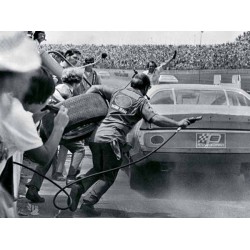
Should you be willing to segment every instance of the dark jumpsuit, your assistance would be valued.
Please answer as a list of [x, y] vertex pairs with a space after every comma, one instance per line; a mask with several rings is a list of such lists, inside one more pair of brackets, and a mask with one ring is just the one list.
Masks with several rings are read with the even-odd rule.
[[[93, 133], [90, 139], [89, 146], [92, 152], [93, 160], [93, 168], [86, 173], [86, 176], [105, 170], [115, 168], [120, 166], [122, 162], [123, 148], [126, 142], [126, 136], [127, 134], [139, 120], [143, 119], [150, 121], [155, 114], [148, 102], [141, 93], [140, 91], [131, 87], [117, 91], [106, 86], [98, 86], [98, 91], [94, 90], [92, 91], [101, 93], [110, 101], [110, 105], [107, 116], [105, 118]], [[118, 170], [101, 175], [98, 175], [82, 181], [81, 183], [83, 186], [85, 191], [88, 190], [84, 195], [83, 200], [86, 204], [92, 205], [98, 202], [102, 196], [110, 187], [114, 182], [118, 174]]]

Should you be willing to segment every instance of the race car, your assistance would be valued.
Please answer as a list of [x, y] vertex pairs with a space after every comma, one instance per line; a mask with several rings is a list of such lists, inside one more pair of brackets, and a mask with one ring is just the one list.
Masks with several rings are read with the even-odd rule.
[[157, 151], [142, 161], [132, 164], [159, 147], [167, 139], [176, 132], [177, 128], [169, 127], [160, 128], [143, 120], [137, 123], [131, 132], [127, 135], [127, 141], [132, 147], [129, 153], [131, 164], [128, 171], [129, 175], [131, 188], [135, 189], [152, 190], [152, 189], [166, 184], [171, 173], [194, 173], [213, 174], [217, 173], [234, 174], [243, 174], [246, 181], [250, 182], [249, 178], [250, 166], [250, 95], [239, 88], [230, 86], [230, 84], [216, 85], [184, 84], [164, 84], [152, 86], [148, 93], [151, 105], [157, 113], [176, 120], [180, 120], [184, 118], [202, 116], [202, 120], [196, 122], [176, 133], [172, 139]]

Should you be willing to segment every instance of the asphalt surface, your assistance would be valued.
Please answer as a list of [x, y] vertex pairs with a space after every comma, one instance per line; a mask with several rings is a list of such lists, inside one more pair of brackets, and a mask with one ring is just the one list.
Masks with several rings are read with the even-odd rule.
[[[116, 181], [113, 185], [95, 206], [96, 210], [101, 213], [96, 217], [105, 218], [250, 218], [250, 192], [245, 186], [243, 176], [228, 176], [218, 177], [220, 176], [197, 178], [187, 182], [182, 176], [172, 175], [168, 189], [161, 192], [161, 196], [154, 195], [150, 195], [130, 189], [128, 177], [124, 170], [120, 170]], [[25, 197], [26, 190], [25, 183], [31, 178], [32, 174], [26, 171], [22, 171], [25, 178], [22, 178], [19, 192], [18, 207], [19, 216], [22, 218], [81, 218], [90, 217], [78, 209], [75, 213], [68, 210], [59, 210], [53, 206], [53, 200], [54, 196], [58, 189], [56, 186], [45, 180], [39, 194], [45, 198], [45, 203], [41, 203], [37, 204], [29, 202]], [[92, 165], [92, 157], [89, 149], [86, 150], [86, 156], [82, 162], [82, 173], [86, 172]], [[67, 206], [67, 198], [65, 194], [61, 193], [55, 203], [61, 207]], [[70, 154], [66, 163], [66, 172], [69, 166]], [[64, 186], [66, 182], [57, 182], [60, 186]], [[26, 161], [27, 166], [33, 164]], [[66, 192], [70, 192], [69, 188]], [[50, 177], [50, 172], [47, 176]]]
[[[31, 179], [32, 173], [29, 171], [24, 170], [23, 173], [24, 178], [22, 178], [19, 190], [18, 209], [19, 216], [27, 218], [52, 218], [56, 217], [61, 218], [70, 218], [89, 217], [84, 214], [79, 209], [74, 213], [68, 210], [58, 210], [53, 204], [53, 199], [58, 190], [59, 189], [46, 179], [45, 179], [39, 194], [46, 199], [44, 203], [33, 203], [24, 197], [27, 190], [25, 184]], [[138, 213], [137, 217], [145, 217], [137, 212], [131, 208], [131, 198], [136, 200], [140, 199], [144, 199], [144, 197], [129, 188], [129, 182], [127, 174], [123, 171], [120, 171], [115, 183], [99, 202], [96, 206], [96, 210], [101, 212], [101, 217], [108, 217], [106, 218], [115, 217], [119, 218], [128, 217], [135, 217], [135, 214]], [[85, 172], [92, 167], [92, 156], [88, 146], [86, 149], [86, 155], [81, 164], [83, 174]], [[64, 193], [60, 193], [56, 200], [56, 204], [60, 207], [67, 207], [67, 197]], [[68, 155], [66, 163], [66, 170], [65, 175], [68, 170], [70, 161], [70, 155]], [[35, 164], [27, 160], [24, 163], [30, 167], [35, 168]], [[55, 182], [61, 186], [65, 186], [65, 182]], [[70, 194], [70, 189], [65, 190]], [[50, 172], [46, 176], [50, 178]], [[146, 217], [150, 217], [150, 214], [146, 215]]]

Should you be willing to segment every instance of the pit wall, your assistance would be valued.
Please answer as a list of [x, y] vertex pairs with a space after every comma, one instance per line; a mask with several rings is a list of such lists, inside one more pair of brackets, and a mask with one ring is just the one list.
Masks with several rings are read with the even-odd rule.
[[[221, 75], [221, 82], [224, 83], [228, 83], [232, 82], [232, 76], [235, 75], [241, 75], [241, 83], [242, 89], [249, 91], [250, 89], [250, 69], [225, 70], [221, 69], [219, 70], [168, 70], [163, 72], [163, 74], [168, 74], [176, 76], [176, 77], [181, 84], [187, 83], [198, 84], [198, 83], [203, 84], [213, 84], [214, 79], [214, 75]], [[135, 71], [131, 70], [106, 69], [95, 69], [98, 71], [105, 71], [110, 73], [111, 77], [127, 79], [131, 78]], [[138, 72], [142, 72], [142, 70], [138, 70]]]

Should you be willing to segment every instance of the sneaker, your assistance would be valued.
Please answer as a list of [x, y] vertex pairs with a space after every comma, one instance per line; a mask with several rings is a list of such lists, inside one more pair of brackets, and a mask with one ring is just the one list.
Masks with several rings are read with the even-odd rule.
[[52, 175], [52, 179], [56, 181], [65, 181], [66, 179], [63, 175], [62, 173], [57, 172]]
[[28, 190], [26, 194], [26, 198], [30, 200], [31, 202], [36, 203], [41, 203], [45, 202], [45, 199], [38, 194], [38, 189], [34, 186], [29, 186]]
[[77, 209], [79, 201], [81, 196], [84, 192], [84, 190], [83, 186], [82, 186], [78, 184], [73, 184], [71, 187], [70, 198], [71, 196], [72, 201], [71, 205], [69, 207], [70, 211], [74, 212]]
[[87, 205], [84, 201], [81, 205], [80, 209], [82, 213], [83, 212], [87, 217], [99, 217], [101, 214], [101, 212], [96, 211], [96, 210], [93, 205], [88, 204]]

